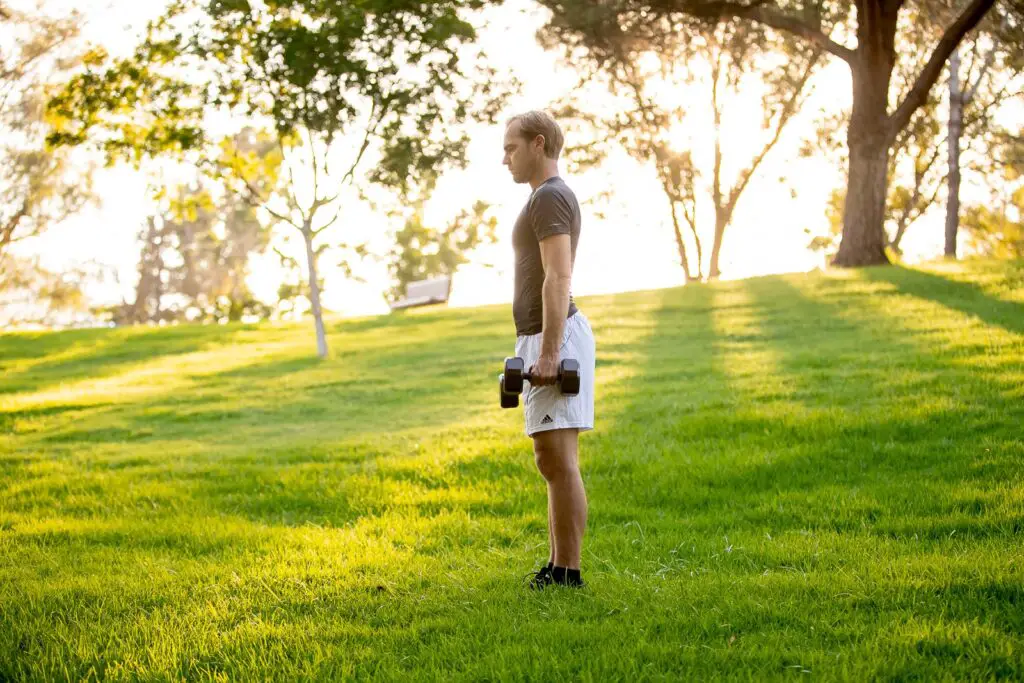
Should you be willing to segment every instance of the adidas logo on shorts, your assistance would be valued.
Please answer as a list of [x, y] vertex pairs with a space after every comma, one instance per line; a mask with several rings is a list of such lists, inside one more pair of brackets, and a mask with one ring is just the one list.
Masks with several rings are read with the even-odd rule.
[[544, 415], [546, 416], [542, 419], [541, 424], [548, 424], [553, 423], [553, 419], [548, 415]]

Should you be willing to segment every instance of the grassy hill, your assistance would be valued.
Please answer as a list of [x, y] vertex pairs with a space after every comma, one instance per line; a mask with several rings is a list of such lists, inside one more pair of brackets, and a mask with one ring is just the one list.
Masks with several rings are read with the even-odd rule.
[[581, 461], [591, 507], [582, 566], [588, 589], [530, 594], [520, 580], [546, 556], [546, 496], [517, 412], [498, 409], [496, 377], [513, 341], [508, 307], [444, 311], [341, 322], [329, 329], [332, 358], [317, 362], [308, 325], [195, 327], [12, 334], [0, 338], [0, 680], [121, 679], [629, 680], [776, 679], [917, 680], [1023, 678], [1024, 668], [1024, 263], [973, 262], [912, 270], [897, 268], [759, 279], [581, 299], [598, 342], [597, 430], [581, 439]]

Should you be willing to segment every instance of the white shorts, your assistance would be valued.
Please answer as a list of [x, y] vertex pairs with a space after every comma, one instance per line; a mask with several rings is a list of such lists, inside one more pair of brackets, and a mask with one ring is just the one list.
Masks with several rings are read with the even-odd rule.
[[[576, 359], [580, 366], [580, 392], [574, 396], [564, 396], [557, 385], [536, 387], [524, 382], [523, 398], [526, 434], [531, 437], [539, 432], [558, 429], [577, 428], [582, 432], [594, 429], [594, 400], [595, 340], [588, 320], [580, 310], [565, 321], [559, 359]], [[523, 358], [527, 371], [538, 360], [542, 341], [542, 334], [517, 336], [515, 355]]]

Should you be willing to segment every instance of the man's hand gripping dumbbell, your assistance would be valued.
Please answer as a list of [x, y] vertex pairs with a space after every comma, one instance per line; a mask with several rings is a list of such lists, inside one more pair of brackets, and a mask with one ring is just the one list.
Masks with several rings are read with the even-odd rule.
[[[531, 381], [531, 374], [525, 370], [525, 361], [517, 356], [505, 359], [504, 371], [499, 377], [500, 400], [502, 408], [514, 408], [519, 406], [519, 395], [523, 392], [523, 381]], [[557, 383], [562, 393], [570, 396], [578, 394], [580, 389], [580, 374], [579, 363], [573, 359], [562, 359], [559, 368]]]

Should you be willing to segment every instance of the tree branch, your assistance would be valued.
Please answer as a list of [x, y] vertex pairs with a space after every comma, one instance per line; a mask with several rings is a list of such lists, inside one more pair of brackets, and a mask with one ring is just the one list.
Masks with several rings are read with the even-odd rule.
[[324, 175], [329, 178], [330, 176], [330, 149], [333, 143], [334, 137], [334, 131], [333, 128], [326, 133], [326, 137], [324, 143], [325, 152], [324, 163]]
[[247, 179], [242, 179], [245, 185], [248, 193], [243, 195], [243, 199], [248, 203], [255, 208], [262, 208], [268, 212], [272, 217], [279, 221], [284, 222], [302, 231], [302, 226], [296, 224], [293, 220], [278, 213], [269, 207], [269, 203], [261, 199], [259, 193]]
[[314, 236], [318, 235], [333, 225], [339, 218], [341, 214], [341, 208], [335, 213], [334, 217], [329, 220], [326, 224], [317, 229], [312, 231]]
[[[670, 187], [670, 183], [662, 177], [663, 187], [666, 193], [669, 197], [669, 201], [672, 221], [681, 263], [684, 271], [684, 276], [688, 282], [692, 280], [689, 264], [689, 260], [686, 251], [686, 246], [680, 229], [675, 200], [672, 197], [673, 193]], [[684, 214], [686, 210], [684, 205]]]
[[726, 209], [730, 217], [740, 196], [751, 178], [766, 156], [780, 139], [782, 133], [791, 117], [797, 112], [803, 100], [801, 96], [813, 72], [813, 68], [821, 55], [816, 51], [809, 61], [808, 66], [799, 81], [795, 84], [793, 96], [788, 100], [780, 113], [775, 134], [765, 146], [747, 169], [742, 172], [739, 180], [730, 193]]
[[355, 160], [347, 172], [340, 181], [339, 186], [342, 186], [352, 178], [369, 145], [371, 137], [375, 132], [386, 112], [386, 106], [382, 107], [382, 111], [376, 117], [376, 122], [374, 119], [377, 112], [377, 101], [375, 100], [372, 107], [365, 134], [358, 153]]
[[994, 3], [994, 0], [972, 0], [955, 21], [947, 28], [926, 65], [919, 75], [909, 93], [893, 114], [889, 117], [887, 134], [887, 138], [890, 145], [897, 135], [909, 121], [912, 115], [925, 101], [929, 91], [936, 81], [949, 57], [965, 35], [977, 25]]
[[292, 166], [288, 159], [283, 145], [279, 138], [278, 145], [281, 151], [283, 163], [285, 163], [288, 171], [289, 179], [287, 186], [287, 192], [288, 198], [291, 204], [290, 208], [303, 214], [294, 190], [295, 186], [295, 181]]
[[714, 155], [712, 185], [712, 197], [716, 212], [721, 208], [721, 173], [722, 163], [721, 132], [721, 109], [718, 92], [721, 67], [719, 47], [716, 40], [715, 49], [712, 55], [711, 72], [712, 76], [711, 89], [711, 97], [714, 131]]
[[687, 14], [700, 18], [746, 18], [799, 37], [852, 64], [855, 51], [834, 41], [818, 27], [764, 5], [764, 0], [756, 0], [754, 4], [744, 5], [726, 1], [712, 0], [708, 2], [701, 2], [691, 5], [687, 3], [669, 0], [654, 4], [665, 10], [685, 10]]
[[340, 195], [340, 193], [336, 193], [335, 195], [323, 198], [317, 197], [314, 201], [310, 208], [308, 219], [311, 223], [313, 218], [319, 209], [334, 202]]
[[703, 279], [703, 259], [702, 246], [696, 223], [695, 215], [691, 215], [689, 211], [687, 211], [688, 220], [695, 242], [697, 255], [697, 279]]
[[[902, 212], [899, 220], [897, 224], [897, 230], [896, 234], [890, 243], [891, 247], [898, 252], [900, 251], [900, 244], [907, 229], [929, 204], [919, 210], [918, 204], [921, 198], [924, 176], [930, 169], [938, 155], [939, 146], [937, 146], [924, 170], [920, 173], [915, 173], [915, 182], [912, 194]], [[917, 209], [917, 216], [913, 215]]]
[[[315, 146], [312, 133], [307, 126], [306, 131], [310, 146], [310, 151], [313, 173], [313, 194], [314, 200], [317, 199], [319, 186], [319, 169], [317, 161]], [[315, 213], [315, 209], [309, 213]]]
[[995, 49], [994, 44], [988, 52], [973, 83], [963, 94], [963, 104], [966, 105], [973, 101], [981, 82], [994, 61]]
[[[989, 101], [978, 112], [973, 107], [969, 110], [965, 107], [965, 113], [963, 127], [964, 135], [969, 140], [971, 136], [967, 134], [968, 129], [974, 130], [978, 125], [987, 126], [990, 118], [990, 112], [994, 109], [1002, 105], [1008, 98], [1007, 91], [1009, 88], [1010, 83], [1008, 82], [1003, 84], [999, 91], [995, 93]], [[974, 114], [968, 114], [967, 111], [976, 111]], [[1009, 98], [1014, 97], [1011, 94]]]
[[24, 58], [21, 62], [16, 64], [12, 67], [0, 73], [0, 77], [4, 80], [20, 80], [27, 75], [33, 63], [43, 58], [69, 40], [69, 36], [61, 35], [59, 38], [40, 48], [33, 54]]
[[14, 237], [14, 233], [23, 218], [27, 216], [29, 212], [29, 203], [27, 199], [24, 199], [20, 208], [17, 213], [0, 228], [0, 254], [3, 254], [3, 249], [15, 241]]

